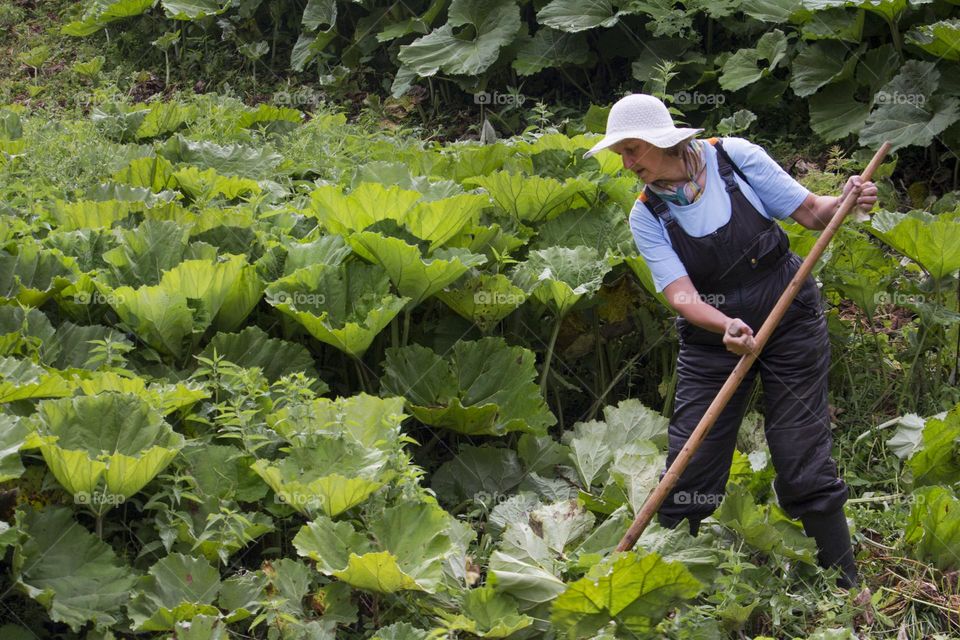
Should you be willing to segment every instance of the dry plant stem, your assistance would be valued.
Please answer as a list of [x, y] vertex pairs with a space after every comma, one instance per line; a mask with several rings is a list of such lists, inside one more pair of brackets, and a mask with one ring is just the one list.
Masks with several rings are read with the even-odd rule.
[[[855, 206], [859, 193], [852, 189], [843, 201], [792, 279], [755, 337], [755, 350], [741, 358], [678, 455], [654, 490], [650, 493], [629, 529], [616, 548], [618, 552], [631, 549], [678, 480], [709, 431], [752, 366], [794, 299], [798, 291], [851, 209]], [[870, 181], [873, 174], [890, 149], [890, 143], [885, 142], [876, 153], [861, 175], [863, 182]]]

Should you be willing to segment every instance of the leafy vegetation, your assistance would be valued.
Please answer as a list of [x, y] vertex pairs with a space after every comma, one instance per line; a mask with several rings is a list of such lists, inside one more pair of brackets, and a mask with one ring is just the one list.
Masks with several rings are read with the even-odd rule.
[[[958, 211], [898, 213], [892, 188], [872, 220], [846, 224], [819, 271], [837, 358], [831, 378], [840, 458], [855, 495], [850, 509], [873, 607], [825, 587], [831, 575], [816, 568], [812, 543], [776, 506], [759, 421], [748, 416], [726, 498], [700, 537], [652, 526], [632, 553], [611, 553], [662, 469], [674, 368], [670, 313], [644, 279], [623, 215], [625, 180], [610, 157], [581, 160], [592, 138], [542, 130], [496, 144], [433, 144], [348, 124], [342, 115], [322, 112], [308, 121], [212, 95], [170, 104], [145, 142], [135, 137], [156, 107], [122, 104], [115, 115], [50, 123], [19, 108], [4, 111], [10, 133], [2, 163], [4, 294], [0, 393], [3, 485], [14, 506], [4, 520], [2, 542], [12, 558], [0, 600], [21, 632], [52, 634], [216, 633], [268, 637], [684, 637], [732, 632], [796, 636], [866, 624], [877, 633], [909, 624], [917, 636], [950, 629], [956, 565], [957, 410], [928, 420], [902, 419], [887, 451], [873, 425], [892, 414], [930, 415], [956, 406], [957, 268]], [[835, 188], [856, 163], [838, 156], [805, 179]], [[940, 586], [897, 611], [903, 591], [932, 580]], [[49, 158], [59, 152], [80, 157], [69, 183]], [[812, 234], [785, 223], [798, 252], [811, 245]], [[145, 112], [135, 130], [119, 121]]]
[[[7, 54], [0, 61], [0, 240], [0, 555], [0, 637], [113, 638], [736, 638], [952, 637], [959, 632], [960, 393], [956, 388], [960, 347], [960, 202], [957, 179], [956, 20], [946, 2], [599, 3], [457, 0], [392, 6], [382, 3], [110, 0], [75, 3], [0, 4]], [[631, 553], [613, 551], [663, 468], [676, 371], [673, 320], [636, 251], [625, 217], [638, 188], [613, 153], [583, 160], [606, 116], [601, 105], [623, 86], [659, 94], [682, 116], [721, 136], [749, 130], [816, 193], [834, 193], [866, 160], [857, 147], [893, 138], [898, 151], [877, 173], [882, 203], [871, 219], [847, 221], [815, 271], [824, 296], [834, 357], [830, 383], [836, 458], [852, 491], [848, 512], [868, 597], [837, 590], [832, 572], [817, 568], [813, 544], [776, 504], [761, 417], [751, 411], [744, 420], [725, 499], [696, 536], [651, 525]], [[817, 236], [784, 222], [794, 250], [805, 255]], [[448, 141], [470, 121], [484, 141]]]

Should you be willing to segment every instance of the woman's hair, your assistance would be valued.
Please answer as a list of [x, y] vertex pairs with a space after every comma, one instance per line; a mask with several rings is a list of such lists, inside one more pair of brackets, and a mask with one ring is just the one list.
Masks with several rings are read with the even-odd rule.
[[675, 144], [670, 147], [666, 147], [664, 150], [667, 156], [677, 157], [681, 155], [682, 151], [691, 141], [695, 136], [691, 136]]

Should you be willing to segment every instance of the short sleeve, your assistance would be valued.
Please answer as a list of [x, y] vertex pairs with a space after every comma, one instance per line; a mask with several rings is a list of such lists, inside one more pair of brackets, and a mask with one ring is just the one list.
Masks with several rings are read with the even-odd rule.
[[673, 248], [668, 235], [662, 224], [654, 217], [642, 202], [637, 201], [634, 206], [629, 217], [629, 224], [638, 250], [651, 271], [656, 290], [660, 292], [668, 285], [679, 278], [688, 275], [686, 270], [679, 257]]
[[723, 146], [732, 160], [746, 176], [750, 186], [763, 204], [765, 210], [772, 218], [783, 219], [791, 215], [802, 203], [811, 191], [796, 181], [773, 160], [762, 147], [742, 138], [731, 137], [722, 139]]

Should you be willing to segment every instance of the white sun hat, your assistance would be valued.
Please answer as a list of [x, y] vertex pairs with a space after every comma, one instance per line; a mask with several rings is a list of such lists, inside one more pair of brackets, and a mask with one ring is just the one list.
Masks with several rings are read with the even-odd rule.
[[676, 127], [666, 105], [658, 98], [645, 94], [631, 94], [617, 101], [612, 107], [608, 115], [605, 135], [600, 141], [584, 154], [583, 158], [589, 158], [598, 152], [626, 139], [641, 139], [659, 148], [668, 148], [704, 130], [700, 128], [690, 128]]

